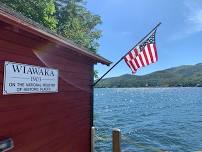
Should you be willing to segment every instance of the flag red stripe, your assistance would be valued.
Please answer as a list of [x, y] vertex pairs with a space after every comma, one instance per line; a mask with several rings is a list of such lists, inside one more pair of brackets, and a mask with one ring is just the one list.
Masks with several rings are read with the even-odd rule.
[[127, 58], [124, 58], [125, 61], [128, 66], [130, 67], [130, 64], [129, 66]]
[[158, 61], [158, 57], [157, 50], [155, 42], [153, 45], [155, 53], [156, 59], [156, 61]]
[[134, 61], [136, 64], [139, 69], [140, 67], [140, 66], [136, 58], [135, 57]]
[[134, 60], [133, 58], [132, 63], [134, 66], [136, 71], [138, 69], [137, 65]]
[[143, 52], [147, 65], [149, 65], [149, 61], [147, 57], [147, 55], [145, 50], [144, 48]]
[[154, 61], [151, 50], [150, 45], [149, 43], [146, 47], [148, 48], [149, 55], [150, 55], [151, 60], [152, 64]]
[[140, 54], [139, 53], [136, 47], [134, 50], [136, 57]]
[[[125, 61], [126, 63], [131, 69], [134, 74], [136, 72], [136, 68], [134, 68], [132, 62], [130, 61], [127, 58], [124, 58]], [[130, 62], [128, 63], [128, 62]], [[129, 63], [131, 63], [129, 64]]]
[[134, 58], [131, 52], [129, 52], [129, 55], [132, 61], [133, 57]]
[[139, 54], [139, 58], [141, 63], [143, 67], [145, 66], [142, 58], [141, 54]]
[[134, 59], [135, 57], [135, 50], [132, 50], [131, 53], [133, 57]]
[[132, 61], [131, 59], [130, 64], [131, 65], [133, 70], [136, 71], [136, 69]]
[[144, 55], [144, 51], [142, 51], [141, 54], [144, 64], [144, 66], [148, 65], [146, 61], [146, 56]]

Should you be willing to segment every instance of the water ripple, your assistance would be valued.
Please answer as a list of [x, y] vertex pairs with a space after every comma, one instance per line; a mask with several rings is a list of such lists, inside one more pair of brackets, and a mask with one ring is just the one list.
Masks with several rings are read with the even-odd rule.
[[95, 89], [95, 125], [97, 129], [96, 144], [96, 152], [106, 152], [111, 151], [111, 134], [112, 128], [120, 128], [122, 131], [122, 146], [123, 152], [167, 152], [165, 151], [174, 152], [185, 152], [198, 151], [202, 149], [202, 135], [201, 131], [202, 127], [202, 88], [132, 88], [128, 89], [124, 88], [125, 89]]

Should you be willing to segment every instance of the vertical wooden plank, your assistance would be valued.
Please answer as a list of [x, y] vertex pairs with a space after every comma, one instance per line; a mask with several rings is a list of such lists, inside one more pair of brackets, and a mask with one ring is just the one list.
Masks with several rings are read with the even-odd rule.
[[113, 147], [113, 152], [121, 152], [121, 133], [120, 129], [114, 128], [112, 132], [112, 139], [113, 144], [112, 147], [113, 145], [112, 149]]
[[0, 129], [1, 127], [0, 136], [2, 138], [12, 137], [15, 143], [15, 147], [11, 152], [29, 152], [33, 151], [42, 152], [51, 152], [55, 151], [64, 152], [68, 151], [79, 152], [84, 152], [95, 151], [95, 128], [90, 129], [93, 125], [93, 65], [97, 59], [92, 58], [73, 50], [64, 47], [59, 44], [53, 43], [48, 40], [43, 39], [31, 32], [31, 33], [25, 31], [19, 27], [18, 31], [13, 31], [16, 27], [9, 24], [10, 28], [2, 29], [0, 31], [3, 31], [3, 36], [0, 36], [0, 88], [2, 88], [4, 70], [4, 61], [10, 61], [39, 66], [60, 69], [59, 89], [59, 93], [49, 94], [36, 94], [16, 95], [4, 96], [0, 93]]

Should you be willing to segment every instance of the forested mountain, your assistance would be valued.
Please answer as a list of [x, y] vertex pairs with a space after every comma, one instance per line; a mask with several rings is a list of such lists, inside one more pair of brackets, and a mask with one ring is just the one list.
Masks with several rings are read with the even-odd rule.
[[168, 69], [160, 71], [154, 72], [153, 73], [141, 76], [132, 75], [128, 74], [117, 77], [107, 78], [100, 81], [96, 86], [97, 87], [124, 87], [181, 87], [194, 87], [196, 86], [201, 87], [202, 85], [202, 63], [198, 63], [200, 64], [192, 65], [186, 65]]

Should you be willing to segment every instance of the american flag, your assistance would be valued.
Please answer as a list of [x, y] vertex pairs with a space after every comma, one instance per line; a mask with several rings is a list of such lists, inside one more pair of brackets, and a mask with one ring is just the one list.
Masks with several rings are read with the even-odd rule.
[[152, 63], [154, 63], [158, 61], [158, 57], [157, 52], [155, 41], [155, 36], [156, 30], [154, 30], [150, 36], [129, 52], [128, 53], [124, 58], [125, 61], [132, 71], [133, 74], [135, 74], [138, 68], [140, 68], [148, 65]]

